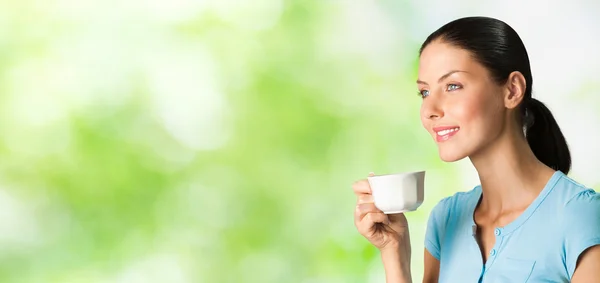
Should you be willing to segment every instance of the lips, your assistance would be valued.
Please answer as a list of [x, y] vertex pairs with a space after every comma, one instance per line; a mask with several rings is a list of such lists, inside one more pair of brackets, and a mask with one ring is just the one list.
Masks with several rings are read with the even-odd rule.
[[455, 135], [460, 129], [460, 127], [456, 126], [442, 126], [440, 127], [434, 127], [433, 130], [435, 132], [436, 136], [436, 141], [439, 142], [443, 142], [448, 140]]

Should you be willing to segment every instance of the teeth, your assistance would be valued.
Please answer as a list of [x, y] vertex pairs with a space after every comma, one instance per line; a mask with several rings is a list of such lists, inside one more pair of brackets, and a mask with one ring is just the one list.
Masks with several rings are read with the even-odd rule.
[[454, 129], [449, 129], [437, 132], [438, 135], [443, 136], [449, 134], [449, 133], [457, 131], [460, 128], [452, 128]]

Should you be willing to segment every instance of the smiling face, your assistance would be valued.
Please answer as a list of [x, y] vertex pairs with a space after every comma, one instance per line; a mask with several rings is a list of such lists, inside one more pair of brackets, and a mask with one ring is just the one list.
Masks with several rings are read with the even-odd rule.
[[456, 161], [475, 154], [500, 136], [506, 126], [506, 109], [504, 103], [503, 88], [493, 81], [487, 69], [475, 60], [469, 52], [438, 40], [426, 46], [420, 57], [417, 85], [423, 98], [421, 109], [421, 120], [424, 127], [432, 136], [437, 143], [441, 159], [447, 162]]

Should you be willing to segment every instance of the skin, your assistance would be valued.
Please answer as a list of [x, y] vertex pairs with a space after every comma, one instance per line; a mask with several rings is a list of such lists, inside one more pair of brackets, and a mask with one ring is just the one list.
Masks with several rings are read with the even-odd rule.
[[[475, 60], [469, 52], [438, 40], [428, 45], [420, 55], [418, 88], [423, 100], [420, 113], [422, 124], [436, 142], [441, 160], [452, 162], [468, 157], [478, 172], [483, 192], [481, 202], [475, 211], [474, 218], [478, 226], [477, 238], [484, 262], [495, 242], [493, 228], [505, 226], [517, 218], [539, 194], [555, 171], [539, 161], [532, 152], [523, 134], [518, 108], [524, 97], [526, 85], [523, 75], [518, 72], [511, 73], [506, 82], [500, 84], [492, 80], [489, 71]], [[386, 274], [386, 282], [412, 282], [410, 270], [410, 244], [408, 224], [403, 214], [385, 215], [374, 206], [367, 180], [361, 180], [352, 185], [357, 198], [355, 223], [359, 232], [380, 250]], [[581, 255], [571, 282], [597, 282], [594, 272], [600, 269], [600, 245], [589, 249]], [[423, 282], [438, 282], [440, 263], [425, 249]], [[460, 127], [456, 135], [445, 141], [437, 143], [434, 128], [440, 126]]]

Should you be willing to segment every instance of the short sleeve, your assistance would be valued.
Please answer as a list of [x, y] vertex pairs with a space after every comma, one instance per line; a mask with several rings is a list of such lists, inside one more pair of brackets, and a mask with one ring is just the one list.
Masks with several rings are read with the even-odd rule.
[[563, 222], [566, 235], [564, 242], [564, 248], [567, 271], [571, 279], [575, 270], [577, 261], [582, 252], [591, 247], [600, 244], [600, 195], [590, 188], [577, 194], [572, 199], [568, 201], [564, 208], [564, 215]]
[[441, 257], [441, 246], [442, 238], [445, 232], [447, 215], [448, 210], [447, 205], [449, 198], [445, 198], [438, 202], [434, 207], [429, 216], [426, 230], [424, 247], [426, 248], [429, 253], [439, 261]]

